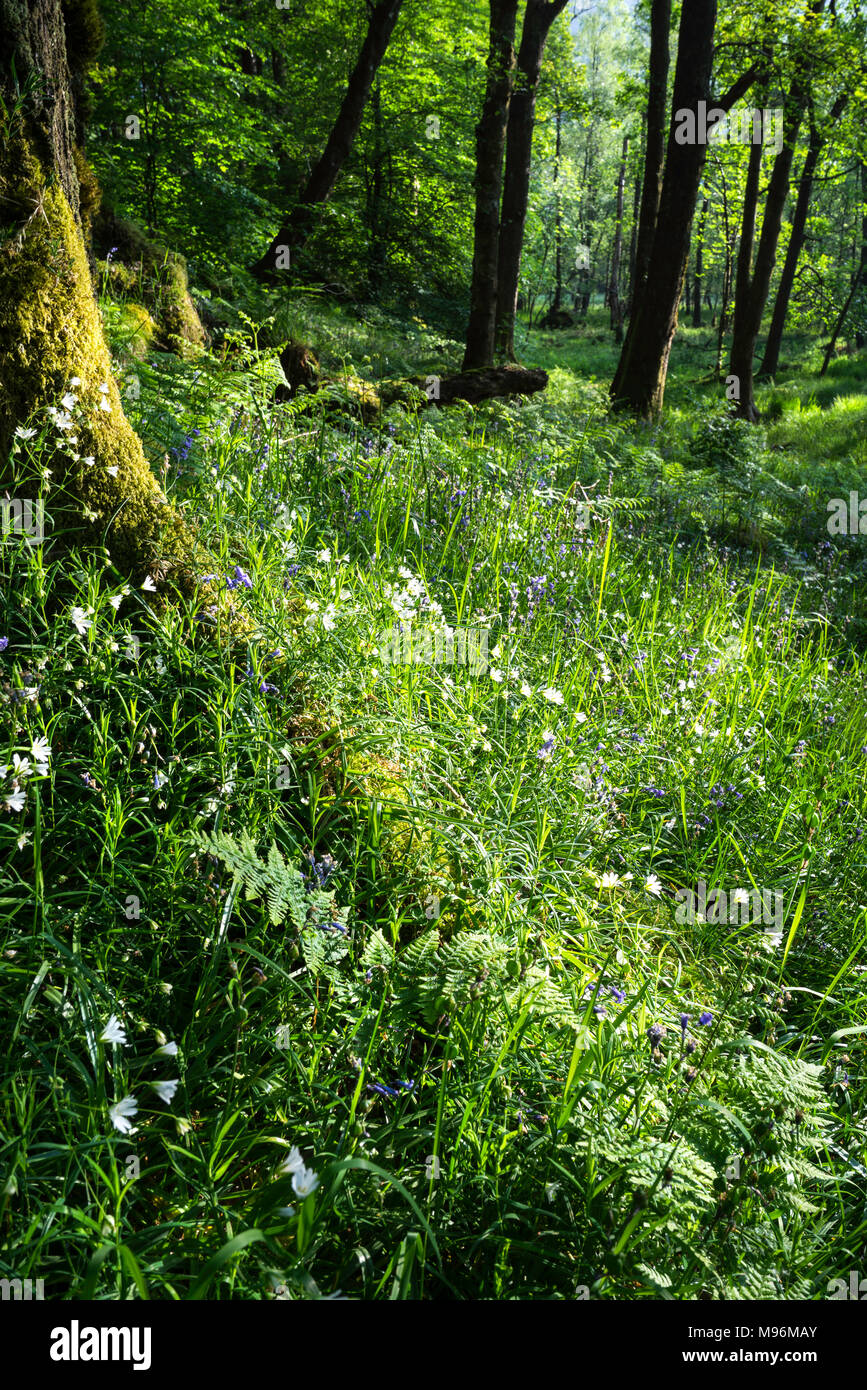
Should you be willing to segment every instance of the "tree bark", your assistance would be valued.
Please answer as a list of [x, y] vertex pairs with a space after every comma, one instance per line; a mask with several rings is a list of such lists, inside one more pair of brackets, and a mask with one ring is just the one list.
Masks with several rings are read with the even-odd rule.
[[704, 275], [703, 255], [705, 231], [709, 205], [709, 199], [703, 199], [697, 234], [696, 245], [692, 323], [694, 328], [700, 328], [702, 324], [702, 298]]
[[[546, 388], [549, 380], [547, 372], [540, 369], [527, 369], [512, 364], [470, 372], [463, 372], [442, 377], [412, 379], [412, 384], [425, 392], [426, 398], [424, 404], [445, 407], [460, 402], [478, 404], [494, 398], [535, 393]], [[383, 406], [405, 398], [405, 382], [382, 383], [380, 394]]]
[[635, 263], [635, 279], [632, 300], [634, 309], [646, 281], [662, 186], [666, 143], [666, 104], [670, 56], [671, 0], [653, 0], [651, 7], [647, 131]]
[[736, 415], [753, 423], [760, 419], [754, 397], [753, 357], [770, 286], [782, 222], [798, 130], [803, 116], [804, 104], [799, 91], [792, 90], [785, 115], [782, 147], [774, 162], [765, 198], [761, 231], [753, 269], [752, 263], [762, 152], [762, 145], [756, 142], [751, 148], [735, 288], [735, 301], [729, 374], [737, 378]]
[[650, 45], [645, 155], [630, 295], [629, 323], [626, 338], [612, 385], [612, 393], [615, 398], [619, 392], [621, 372], [631, 348], [630, 342], [636, 313], [646, 283], [661, 194], [666, 146], [666, 109], [670, 54], [671, 0], [652, 0], [650, 18]]
[[622, 236], [624, 192], [629, 145], [629, 136], [623, 138], [621, 162], [618, 179], [616, 203], [616, 218], [614, 242], [612, 252], [609, 286], [610, 322], [615, 335], [615, 342], [619, 344], [623, 339], [623, 308], [620, 290], [620, 271], [622, 248]]
[[334, 188], [360, 128], [365, 108], [377, 72], [384, 57], [404, 0], [381, 0], [370, 13], [367, 33], [338, 115], [322, 154], [311, 173], [295, 209], [285, 222], [265, 253], [250, 269], [259, 280], [268, 281], [280, 278], [280, 272], [290, 268], [291, 261], [313, 230], [316, 209], [327, 201]]
[[661, 412], [670, 350], [676, 328], [678, 308], [689, 251], [691, 225], [706, 152], [705, 144], [679, 144], [675, 138], [675, 113], [685, 108], [697, 112], [699, 101], [709, 100], [717, 7], [716, 0], [693, 0], [682, 7], [670, 124], [662, 189], [643, 290], [639, 293], [611, 391], [614, 407], [631, 410], [643, 418], [652, 418]]
[[[861, 284], [867, 276], [867, 211], [862, 218], [861, 246], [859, 264], [853, 278], [849, 295], [839, 314], [834, 326], [831, 338], [827, 346], [819, 375], [824, 377], [832, 358], [837, 339], [843, 329], [852, 303]], [[867, 193], [867, 163], [861, 161], [860, 168], [862, 200]]]
[[555, 291], [551, 310], [558, 313], [562, 308], [563, 276], [562, 271], [563, 230], [562, 221], [562, 199], [560, 191], [560, 179], [562, 140], [562, 108], [558, 101], [555, 113], [556, 130], [554, 180], [555, 204]]
[[[777, 372], [784, 328], [799, 258], [805, 241], [807, 220], [814, 177], [824, 143], [824, 139], [816, 122], [811, 120], [809, 145], [800, 178], [797, 202], [792, 222], [792, 230], [775, 302], [759, 376], [771, 377]], [[846, 94], [842, 94], [835, 103], [829, 118], [833, 122], [839, 119], [846, 103]]]
[[[169, 573], [184, 589], [192, 589], [190, 537], [168, 503], [145, 458], [140, 441], [124, 415], [92, 287], [81, 220], [81, 182], [88, 168], [74, 137], [79, 124], [74, 93], [83, 89], [83, 77], [98, 48], [96, 8], [89, 7], [83, 34], [81, 7], [63, 6], [60, 0], [0, 0], [0, 202], [3, 208], [0, 248], [0, 485], [25, 497], [42, 496], [48, 518], [45, 541], [61, 530], [63, 544], [105, 544], [116, 566], [136, 579], [152, 572]], [[28, 457], [15, 431], [31, 422], [37, 429], [48, 423], [46, 409], [62, 405], [47, 434], [38, 468], [51, 468], [48, 477], [27, 478]], [[31, 95], [22, 104], [18, 91], [29, 86]], [[76, 399], [60, 403], [66, 392]]]
[[544, 48], [552, 23], [566, 7], [567, 0], [527, 0], [517, 64], [518, 74], [510, 105], [507, 135], [502, 215], [500, 220], [495, 337], [495, 356], [501, 361], [513, 361], [515, 356], [514, 337], [521, 258], [528, 205], [535, 106]]
[[470, 295], [470, 311], [463, 363], [464, 370], [490, 366], [493, 361], [498, 282], [498, 257], [503, 170], [509, 110], [513, 87], [516, 59], [515, 46], [518, 0], [490, 0], [490, 35], [485, 100], [476, 132], [475, 215], [473, 262]]
[[634, 300], [637, 250], [637, 237], [641, 192], [641, 183], [640, 176], [636, 173], [634, 184], [632, 225], [630, 237], [629, 268], [629, 292], [627, 310], [627, 314], [631, 314]]

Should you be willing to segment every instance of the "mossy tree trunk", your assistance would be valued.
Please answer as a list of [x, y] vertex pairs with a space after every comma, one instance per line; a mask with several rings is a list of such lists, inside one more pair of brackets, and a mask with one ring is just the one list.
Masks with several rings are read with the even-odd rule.
[[101, 45], [102, 30], [95, 0], [0, 0], [0, 487], [17, 486], [12, 448], [18, 426], [45, 423], [47, 407], [58, 406], [67, 392], [75, 398], [49, 432], [52, 453], [39, 461], [52, 470], [44, 485], [47, 541], [52, 531], [67, 544], [105, 544], [115, 564], [133, 579], [155, 570], [190, 588], [192, 542], [150, 469], [139, 440], [124, 413], [91, 280], [82, 217], [94, 203], [93, 188], [79, 143], [84, 72]]

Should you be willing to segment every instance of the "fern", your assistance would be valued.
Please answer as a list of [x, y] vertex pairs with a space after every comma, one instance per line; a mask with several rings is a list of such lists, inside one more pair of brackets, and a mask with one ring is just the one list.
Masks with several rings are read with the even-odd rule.
[[197, 846], [215, 857], [232, 871], [236, 879], [244, 888], [248, 900], [265, 897], [270, 924], [279, 925], [288, 917], [299, 932], [312, 919], [316, 924], [336, 922], [344, 927], [343, 915], [334, 913], [334, 894], [318, 889], [309, 891], [302, 872], [286, 862], [276, 844], [272, 843], [265, 864], [258, 857], [255, 844], [247, 831], [241, 831], [240, 840], [224, 832], [200, 833], [193, 838]]

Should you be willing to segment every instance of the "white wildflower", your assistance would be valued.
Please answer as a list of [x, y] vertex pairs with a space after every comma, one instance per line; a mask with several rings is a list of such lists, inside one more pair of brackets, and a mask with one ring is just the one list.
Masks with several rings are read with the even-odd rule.
[[109, 1111], [109, 1117], [113, 1126], [123, 1134], [130, 1134], [135, 1132], [130, 1120], [138, 1114], [138, 1103], [133, 1095], [128, 1095], [111, 1107]]
[[100, 1037], [100, 1041], [124, 1046], [128, 1045], [127, 1037], [124, 1029], [116, 1015], [112, 1014], [103, 1032]]
[[150, 1084], [160, 1100], [169, 1105], [173, 1099], [179, 1083], [178, 1079], [151, 1082]]
[[84, 636], [93, 625], [89, 616], [93, 611], [90, 607], [86, 610], [80, 607], [73, 607], [70, 617], [70, 620], [80, 635]]

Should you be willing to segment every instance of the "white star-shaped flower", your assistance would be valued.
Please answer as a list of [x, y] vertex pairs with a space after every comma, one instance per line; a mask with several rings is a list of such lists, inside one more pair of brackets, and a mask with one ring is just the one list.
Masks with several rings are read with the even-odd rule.
[[171, 1079], [173, 1080], [159, 1081], [150, 1083], [161, 1101], [168, 1105], [173, 1099], [179, 1083], [179, 1079]]
[[107, 1042], [124, 1046], [128, 1045], [127, 1037], [124, 1029], [116, 1015], [112, 1014], [103, 1032], [100, 1037], [100, 1041]]
[[138, 1103], [133, 1095], [127, 1095], [109, 1109], [109, 1117], [114, 1127], [123, 1134], [130, 1134], [135, 1132], [134, 1128], [130, 1121], [138, 1114]]

